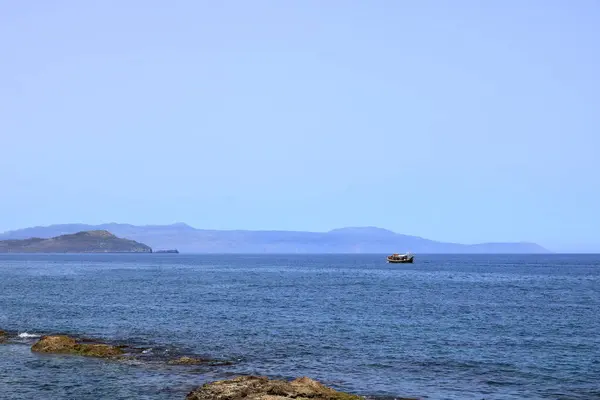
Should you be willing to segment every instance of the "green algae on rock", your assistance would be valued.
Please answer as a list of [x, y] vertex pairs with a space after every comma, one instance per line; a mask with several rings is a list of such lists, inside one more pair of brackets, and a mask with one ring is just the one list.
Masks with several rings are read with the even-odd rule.
[[204, 364], [209, 362], [209, 360], [205, 360], [203, 359], [185, 356], [172, 360], [168, 361], [167, 364], [172, 365], [195, 365]]
[[290, 382], [279, 380], [272, 380], [266, 377], [258, 376], [242, 376], [229, 380], [218, 381], [206, 384], [191, 392], [187, 395], [186, 400], [266, 400], [302, 399], [323, 400], [361, 400], [365, 398], [355, 395], [337, 391], [331, 388], [327, 387], [316, 381], [306, 377], [299, 378]]
[[44, 353], [65, 354], [79, 355], [83, 356], [105, 358], [110, 358], [122, 355], [123, 351], [120, 347], [99, 343], [78, 343], [74, 338], [63, 335], [51, 335], [49, 336], [44, 336], [32, 346], [31, 350], [34, 352]]

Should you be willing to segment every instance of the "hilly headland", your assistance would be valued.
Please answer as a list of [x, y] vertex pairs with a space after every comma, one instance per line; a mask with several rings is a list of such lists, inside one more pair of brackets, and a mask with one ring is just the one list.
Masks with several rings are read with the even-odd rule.
[[152, 253], [152, 248], [144, 244], [133, 240], [121, 238], [105, 230], [89, 230], [47, 238], [39, 237], [34, 237], [19, 239], [14, 239], [0, 240], [0, 253]]

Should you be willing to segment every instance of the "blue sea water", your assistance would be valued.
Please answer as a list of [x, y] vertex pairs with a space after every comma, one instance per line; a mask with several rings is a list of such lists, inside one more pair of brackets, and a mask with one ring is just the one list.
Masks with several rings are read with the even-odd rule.
[[[417, 256], [415, 264], [386, 264], [382, 255], [199, 255], [145, 254], [141, 255], [0, 255], [0, 328], [11, 332], [13, 339], [7, 344], [0, 344], [0, 399], [184, 399], [187, 392], [205, 382], [245, 373], [287, 378], [307, 375], [338, 389], [374, 397], [412, 396], [431, 399], [600, 399], [600, 255], [428, 255]], [[190, 354], [233, 361], [230, 366], [170, 366], [163, 362], [120, 362], [77, 357], [33, 354], [30, 350], [31, 335], [58, 332], [144, 346], [161, 355]]]

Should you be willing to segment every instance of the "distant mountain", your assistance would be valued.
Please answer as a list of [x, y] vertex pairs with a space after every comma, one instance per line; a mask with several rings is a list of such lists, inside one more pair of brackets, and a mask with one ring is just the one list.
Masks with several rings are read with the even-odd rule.
[[35, 227], [12, 231], [0, 235], [0, 239], [23, 239], [35, 237], [46, 238], [88, 230], [107, 230], [120, 237], [145, 243], [154, 248], [177, 248], [180, 252], [195, 253], [373, 253], [381, 254], [410, 251], [416, 253], [549, 253], [549, 251], [534, 243], [490, 243], [470, 245], [440, 242], [419, 237], [399, 234], [385, 229], [373, 227], [353, 227], [337, 229], [327, 232], [269, 231], [229, 230], [231, 231], [196, 229], [186, 224], [136, 226], [127, 224], [110, 223], [99, 225], [70, 224]]
[[132, 240], [119, 238], [105, 230], [94, 230], [92, 231], [85, 231], [48, 238], [35, 237], [23, 239], [9, 239], [0, 241], [0, 253], [141, 253], [151, 253], [152, 249], [150, 247]]

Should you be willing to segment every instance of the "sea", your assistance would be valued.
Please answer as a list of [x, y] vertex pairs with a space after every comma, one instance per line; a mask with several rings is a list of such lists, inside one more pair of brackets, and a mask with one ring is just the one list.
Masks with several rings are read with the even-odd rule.
[[[386, 264], [384, 255], [193, 255], [180, 254], [36, 255], [0, 255], [0, 329], [10, 332], [9, 342], [0, 345], [0, 399], [185, 399], [188, 392], [204, 383], [249, 374], [285, 379], [308, 376], [334, 388], [376, 399], [412, 398], [425, 399], [600, 399], [600, 255], [417, 255], [414, 264]], [[125, 361], [32, 353], [30, 348], [40, 335], [60, 333], [138, 347], [147, 358]], [[185, 354], [218, 361], [195, 366], [169, 365], [166, 361]]]

